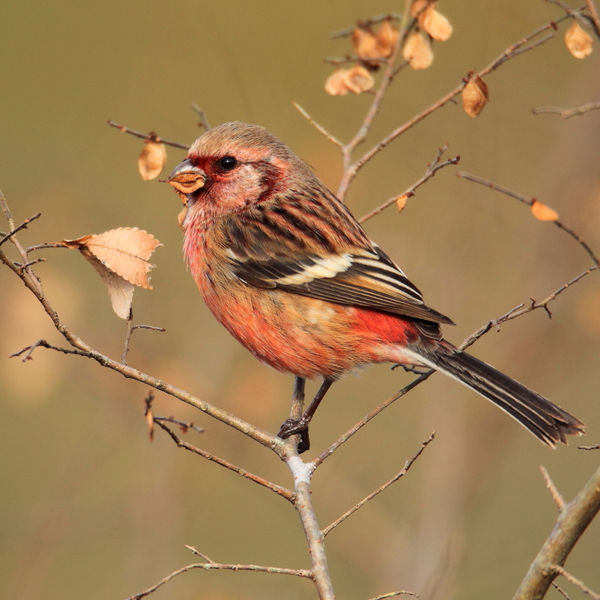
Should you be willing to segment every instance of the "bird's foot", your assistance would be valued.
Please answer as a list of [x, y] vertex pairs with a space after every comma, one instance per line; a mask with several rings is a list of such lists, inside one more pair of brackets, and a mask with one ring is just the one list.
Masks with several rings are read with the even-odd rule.
[[425, 374], [429, 372], [429, 369], [425, 368], [425, 370], [422, 370], [413, 365], [410, 365], [398, 363], [399, 364], [395, 364], [390, 368], [393, 370], [399, 367], [401, 367], [407, 372], [415, 374], [420, 376]]
[[300, 439], [297, 450], [300, 455], [301, 454], [310, 449], [310, 445], [308, 423], [304, 418], [294, 419], [290, 418], [283, 423], [277, 435], [282, 439], [286, 439], [293, 435], [300, 434]]

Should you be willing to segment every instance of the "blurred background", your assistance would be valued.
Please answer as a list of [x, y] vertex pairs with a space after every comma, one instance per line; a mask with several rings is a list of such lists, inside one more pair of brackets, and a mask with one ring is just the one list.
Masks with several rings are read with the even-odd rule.
[[[402, 3], [379, 0], [181, 2], [127, 0], [98, 2], [5, 0], [1, 10], [0, 185], [18, 222], [40, 210], [43, 217], [19, 236], [26, 246], [128, 226], [148, 230], [164, 243], [153, 256], [152, 291], [135, 291], [135, 322], [167, 328], [165, 334], [139, 330], [134, 336], [129, 363], [273, 432], [287, 416], [293, 379], [261, 365], [217, 324], [204, 306], [182, 260], [178, 197], [164, 183], [141, 181], [135, 164], [143, 142], [106, 126], [107, 119], [189, 145], [200, 132], [191, 105], [198, 102], [213, 125], [236, 119], [263, 125], [289, 144], [335, 191], [341, 174], [340, 153], [291, 106], [295, 100], [342, 141], [354, 136], [372, 96], [329, 97], [322, 87], [331, 70], [321, 59], [349, 53], [348, 40], [329, 40], [329, 34], [370, 16], [402, 9]], [[142, 411], [146, 389], [88, 361], [39, 349], [27, 363], [7, 356], [40, 338], [62, 344], [46, 316], [14, 275], [2, 268], [0, 280], [0, 597], [13, 600], [120, 599], [141, 591], [194, 559], [183, 545], [191, 544], [217, 561], [308, 568], [306, 548], [295, 511], [276, 495], [176, 447], [160, 431], [150, 444]], [[429, 599], [510, 598], [554, 523], [557, 512], [538, 469], [543, 463], [567, 500], [581, 488], [598, 465], [598, 452], [579, 451], [576, 445], [600, 442], [600, 279], [593, 274], [552, 303], [553, 319], [539, 310], [486, 335], [471, 352], [547, 396], [587, 423], [589, 436], [552, 452], [492, 405], [448, 379], [437, 375], [395, 404], [325, 463], [314, 478], [314, 501], [323, 527], [396, 473], [435, 429], [437, 437], [408, 475], [329, 535], [327, 547], [335, 588], [339, 598], [370, 598], [394, 589], [410, 589]], [[563, 24], [552, 41], [511, 61], [486, 78], [492, 100], [476, 120], [451, 103], [395, 141], [359, 174], [347, 202], [358, 217], [419, 179], [444, 142], [462, 162], [440, 172], [410, 200], [401, 216], [393, 209], [367, 223], [367, 231], [402, 267], [432, 305], [459, 324], [445, 333], [457, 345], [477, 328], [531, 298], [541, 299], [592, 265], [580, 246], [551, 224], [539, 222], [519, 202], [453, 176], [461, 168], [546, 202], [596, 250], [600, 249], [600, 110], [568, 120], [530, 112], [537, 105], [576, 106], [600, 98], [599, 49], [582, 61], [566, 52]], [[438, 4], [455, 28], [449, 41], [434, 46], [435, 60], [427, 71], [404, 70], [390, 90], [365, 148], [454, 88], [470, 69], [481, 69], [513, 43], [562, 12], [544, 2], [462, 1]], [[77, 253], [55, 249], [37, 269], [52, 303], [75, 333], [112, 358], [120, 356], [126, 325], [114, 315], [99, 277]], [[311, 428], [311, 458], [413, 377], [384, 364], [334, 385]], [[316, 597], [310, 582], [265, 574], [192, 571], [164, 586], [153, 598], [220, 600]], [[201, 437], [188, 433], [190, 442], [284, 486], [292, 485], [288, 472], [271, 452], [159, 393], [154, 412], [194, 421], [207, 429]], [[566, 563], [568, 571], [600, 591], [600, 522], [593, 523]], [[166, 174], [184, 157], [184, 152], [170, 149]], [[563, 581], [573, 599], [582, 594]]]

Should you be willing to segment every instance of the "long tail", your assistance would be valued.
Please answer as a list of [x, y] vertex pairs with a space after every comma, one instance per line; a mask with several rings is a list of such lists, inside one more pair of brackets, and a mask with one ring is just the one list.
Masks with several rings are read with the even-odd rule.
[[433, 351], [422, 348], [412, 348], [423, 363], [459, 381], [491, 401], [518, 421], [542, 442], [554, 448], [557, 442], [567, 443], [566, 435], [581, 435], [585, 433], [585, 425], [579, 420], [534, 391], [505, 375], [489, 365], [464, 352], [461, 352], [443, 340], [437, 350]]

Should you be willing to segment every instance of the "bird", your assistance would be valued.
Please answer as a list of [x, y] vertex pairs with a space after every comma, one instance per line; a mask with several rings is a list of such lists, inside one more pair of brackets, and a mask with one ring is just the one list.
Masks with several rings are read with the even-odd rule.
[[310, 167], [277, 137], [261, 126], [234, 121], [207, 130], [191, 145], [187, 156], [166, 179], [183, 200], [184, 208], [180, 216], [186, 262], [205, 303], [221, 325], [259, 360], [280, 371], [306, 380], [320, 378], [324, 381], [302, 417], [285, 421], [277, 435], [284, 439], [300, 433], [299, 453], [309, 449], [308, 426], [318, 406], [332, 384], [344, 376], [374, 363], [395, 363], [410, 369], [434, 369], [458, 381], [503, 409], [547, 446], [555, 447], [558, 442], [567, 443], [566, 436], [586, 433], [584, 423], [536, 392], [451, 344], [443, 337], [441, 325], [453, 325], [452, 320], [424, 303], [423, 295], [398, 266], [366, 233], [347, 207], [320, 180]]

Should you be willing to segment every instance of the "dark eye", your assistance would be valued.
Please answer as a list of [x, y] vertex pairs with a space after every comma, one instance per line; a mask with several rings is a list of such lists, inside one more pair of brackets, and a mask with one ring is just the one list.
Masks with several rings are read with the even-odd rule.
[[222, 170], [226, 171], [230, 171], [234, 169], [237, 165], [237, 161], [235, 157], [231, 156], [225, 156], [219, 160], [219, 166]]

